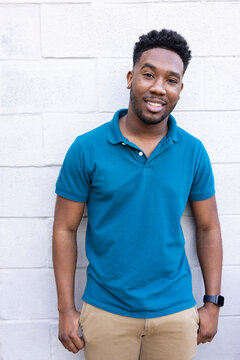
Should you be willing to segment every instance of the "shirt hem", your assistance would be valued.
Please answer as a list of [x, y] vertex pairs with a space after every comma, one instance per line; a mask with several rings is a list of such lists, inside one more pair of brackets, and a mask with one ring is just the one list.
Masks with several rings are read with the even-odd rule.
[[186, 310], [196, 305], [196, 302], [194, 298], [190, 301], [185, 303], [181, 303], [180, 305], [169, 308], [164, 310], [156, 311], [147, 311], [135, 312], [129, 311], [115, 307], [105, 304], [99, 302], [94, 299], [90, 298], [85, 295], [83, 295], [81, 299], [87, 303], [94, 306], [106, 311], [119, 315], [124, 316], [136, 318], [152, 318], [164, 316], [173, 314], [182, 311]]
[[192, 201], [200, 201], [205, 200], [211, 197], [215, 194], [215, 190], [212, 191], [204, 194], [195, 195], [189, 196], [189, 200]]
[[87, 196], [78, 196], [64, 192], [64, 191], [57, 189], [56, 188], [55, 193], [58, 195], [73, 201], [80, 202], [86, 202], [87, 198]]

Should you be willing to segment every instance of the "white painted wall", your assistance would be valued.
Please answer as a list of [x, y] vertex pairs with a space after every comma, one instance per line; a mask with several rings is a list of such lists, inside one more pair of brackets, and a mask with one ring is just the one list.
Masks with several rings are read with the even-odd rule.
[[[129, 94], [126, 88], [126, 73], [131, 67], [132, 48], [139, 35], [153, 29], [169, 28], [180, 32], [188, 41], [194, 55], [185, 76], [185, 86], [179, 103], [174, 113], [178, 125], [202, 140], [211, 158], [216, 184], [216, 195], [222, 231], [224, 250], [224, 260], [222, 292], [226, 297], [226, 305], [221, 311], [218, 333], [212, 343], [199, 346], [197, 360], [240, 360], [240, 286], [240, 182], [240, 149], [239, 145], [240, 85], [240, 1], [180, 1], [115, 0], [110, 1], [64, 0], [0, 0], [0, 179], [1, 183], [0, 202], [0, 236], [1, 240], [0, 263], [0, 360], [64, 360], [76, 358], [84, 359], [83, 352], [74, 355], [66, 350], [58, 340], [58, 318], [56, 293], [51, 256], [51, 242], [56, 180], [66, 151], [76, 136], [110, 120], [114, 112], [121, 107], [127, 107]], [[193, 274], [194, 293], [200, 307], [202, 303], [203, 288], [199, 266], [194, 248], [194, 228], [191, 213], [187, 206], [182, 221], [189, 258]], [[81, 296], [85, 286], [87, 260], [84, 255], [84, 233], [87, 220], [85, 216], [78, 233], [79, 253], [76, 283], [76, 305], [81, 310]]]

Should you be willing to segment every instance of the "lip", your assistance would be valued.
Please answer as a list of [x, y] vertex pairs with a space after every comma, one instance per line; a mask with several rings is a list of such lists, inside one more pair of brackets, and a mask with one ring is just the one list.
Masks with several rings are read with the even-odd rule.
[[[153, 113], [157, 113], [157, 112], [161, 111], [166, 104], [166, 102], [162, 100], [158, 99], [154, 100], [156, 99], [144, 99], [146, 107], [149, 111]], [[158, 106], [154, 105], [151, 104], [158, 104]]]
[[155, 103], [161, 105], [166, 105], [167, 103], [165, 100], [157, 98], [144, 98], [145, 103], [146, 102], [150, 102]]

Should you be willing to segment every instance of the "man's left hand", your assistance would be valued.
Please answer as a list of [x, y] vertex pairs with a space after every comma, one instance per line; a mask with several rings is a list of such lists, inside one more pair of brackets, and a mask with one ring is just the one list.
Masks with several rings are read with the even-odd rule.
[[198, 309], [200, 322], [198, 333], [197, 342], [198, 346], [201, 343], [211, 342], [216, 334], [217, 332], [218, 322], [219, 312], [220, 308], [216, 305], [212, 303], [209, 302], [204, 304], [204, 306]]

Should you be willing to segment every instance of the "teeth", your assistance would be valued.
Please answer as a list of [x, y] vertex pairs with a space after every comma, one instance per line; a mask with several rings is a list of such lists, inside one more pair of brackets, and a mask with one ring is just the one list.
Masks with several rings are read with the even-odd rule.
[[162, 106], [162, 104], [149, 102], [148, 103], [153, 106], [158, 107]]

